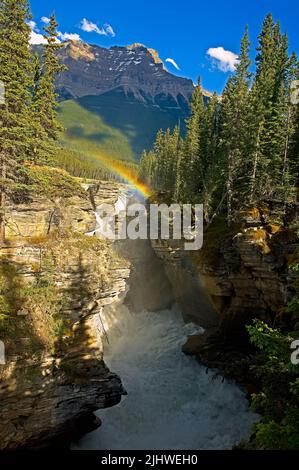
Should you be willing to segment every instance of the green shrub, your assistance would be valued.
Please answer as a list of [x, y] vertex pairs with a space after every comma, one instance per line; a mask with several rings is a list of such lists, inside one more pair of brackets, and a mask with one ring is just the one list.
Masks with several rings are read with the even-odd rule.
[[254, 426], [255, 436], [253, 442], [248, 446], [250, 447], [274, 450], [299, 450], [299, 366], [291, 363], [291, 345], [294, 340], [299, 338], [299, 332], [283, 333], [270, 327], [261, 321], [257, 319], [253, 325], [248, 327], [251, 342], [257, 347], [260, 353], [257, 364], [251, 367], [261, 382], [261, 391], [253, 396], [252, 406], [258, 412], [262, 414], [262, 421]]

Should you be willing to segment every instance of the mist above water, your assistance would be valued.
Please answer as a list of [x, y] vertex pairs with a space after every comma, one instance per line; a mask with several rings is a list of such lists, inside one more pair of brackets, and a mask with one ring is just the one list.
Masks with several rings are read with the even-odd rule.
[[128, 393], [119, 405], [110, 409], [101, 410], [97, 413], [102, 421], [102, 427], [82, 438], [79, 444], [80, 449], [115, 450], [131, 450], [144, 449], [148, 450], [183, 449], [193, 450], [212, 449], [229, 449], [251, 434], [252, 425], [258, 418], [249, 408], [248, 402], [238, 386], [216, 376], [214, 371], [208, 371], [193, 358], [185, 356], [181, 351], [181, 346], [187, 335], [196, 332], [199, 328], [191, 324], [185, 324], [179, 311], [174, 309], [152, 313], [146, 311], [132, 314], [125, 305], [107, 308], [104, 319], [109, 339], [109, 344], [105, 352], [105, 361], [111, 370], [119, 374]]

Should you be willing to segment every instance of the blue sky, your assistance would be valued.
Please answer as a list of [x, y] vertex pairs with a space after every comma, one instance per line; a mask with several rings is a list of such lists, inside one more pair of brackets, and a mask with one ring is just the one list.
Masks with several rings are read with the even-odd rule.
[[238, 53], [240, 41], [246, 24], [248, 24], [253, 49], [256, 45], [256, 39], [260, 31], [262, 21], [268, 12], [272, 12], [275, 19], [280, 21], [282, 30], [288, 33], [291, 50], [299, 51], [299, 36], [298, 32], [299, 10], [299, 0], [213, 0], [209, 1], [191, 0], [152, 0], [145, 2], [138, 0], [115, 1], [87, 0], [82, 1], [66, 0], [30, 0], [33, 16], [36, 41], [42, 27], [41, 17], [47, 17], [55, 10], [62, 39], [67, 37], [62, 34], [78, 34], [83, 41], [107, 47], [114, 45], [127, 45], [137, 41], [157, 50], [162, 60], [173, 59], [179, 68], [178, 71], [169, 60], [166, 65], [172, 73], [191, 78], [196, 81], [198, 74], [202, 77], [203, 86], [211, 91], [221, 92], [230, 72], [233, 68], [235, 58], [234, 54]]

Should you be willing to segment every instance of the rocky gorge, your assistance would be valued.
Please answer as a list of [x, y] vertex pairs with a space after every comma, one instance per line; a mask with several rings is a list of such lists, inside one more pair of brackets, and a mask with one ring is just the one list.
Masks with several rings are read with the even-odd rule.
[[159, 258], [163, 260], [168, 277], [176, 287], [175, 292], [176, 300], [193, 320], [205, 327], [204, 334], [190, 336], [182, 349], [185, 354], [195, 356], [202, 363], [221, 372], [225, 376], [235, 380], [250, 392], [257, 386], [256, 379], [250, 372], [250, 354], [254, 351], [250, 349], [246, 328], [255, 318], [287, 330], [289, 326], [290, 318], [286, 311], [286, 306], [293, 296], [295, 275], [290, 268], [291, 263], [295, 261], [298, 242], [296, 230], [297, 213], [294, 209], [285, 225], [277, 215], [277, 206], [269, 206], [244, 211], [240, 216], [241, 223], [228, 230], [221, 221], [211, 226], [204, 235], [204, 246], [199, 252], [185, 253], [180, 242], [153, 241], [153, 247]]
[[101, 313], [105, 305], [113, 302], [126, 288], [126, 280], [130, 274], [129, 264], [113, 254], [110, 247], [91, 238], [86, 238], [84, 233], [93, 228], [95, 223], [92, 204], [116, 200], [121, 185], [104, 183], [94, 189], [92, 196], [76, 183], [70, 197], [35, 195], [28, 201], [18, 204], [12, 202], [7, 211], [7, 244], [1, 248], [1, 308], [5, 301], [12, 304], [13, 317], [1, 331], [1, 339], [5, 344], [6, 364], [1, 366], [1, 416], [0, 425], [1, 449], [7, 449], [50, 446], [64, 446], [80, 431], [95, 429], [99, 424], [92, 413], [97, 409], [117, 404], [125, 392], [119, 377], [108, 369], [103, 360]]
[[[162, 312], [176, 303], [186, 324], [190, 322], [204, 328], [205, 332], [192, 333], [182, 348], [184, 353], [194, 356], [203, 364], [236, 381], [249, 390], [251, 381], [247, 362], [248, 346], [245, 340], [245, 326], [255, 317], [267, 320], [287, 321], [278, 315], [292, 294], [292, 276], [288, 269], [288, 259], [293, 256], [296, 244], [295, 233], [276, 221], [270, 210], [262, 209], [244, 213], [242, 225], [229, 231], [220, 227], [212, 228], [206, 235], [203, 249], [195, 254], [184, 252], [179, 244], [162, 241], [125, 241], [114, 248], [95, 237], [86, 237], [95, 227], [94, 209], [103, 202], [116, 203], [118, 195], [127, 189], [119, 183], [78, 184], [73, 182], [74, 187], [64, 195], [60, 190], [50, 197], [36, 192], [25, 201], [19, 202], [11, 201], [7, 213], [7, 244], [1, 248], [1, 294], [13, 289], [14, 302], [5, 294], [15, 312], [13, 320], [19, 326], [17, 335], [13, 324], [8, 323], [6, 329], [1, 331], [6, 349], [6, 365], [1, 367], [1, 418], [0, 425], [1, 447], [5, 449], [21, 448], [66, 447], [75, 439], [99, 427], [101, 419], [93, 414], [97, 410], [117, 405], [126, 391], [120, 377], [108, 368], [104, 360], [107, 334], [103, 318], [106, 310], [121, 302], [132, 312]], [[170, 313], [161, 313], [164, 319], [170, 318]], [[109, 413], [104, 415], [109, 422]]]

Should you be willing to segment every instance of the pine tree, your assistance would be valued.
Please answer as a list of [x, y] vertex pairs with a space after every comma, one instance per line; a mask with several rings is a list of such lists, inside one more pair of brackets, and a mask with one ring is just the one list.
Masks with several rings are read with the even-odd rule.
[[293, 54], [291, 60], [290, 90], [290, 105], [289, 103], [290, 120], [288, 138], [286, 142], [286, 152], [284, 162], [284, 166], [286, 166], [288, 171], [292, 176], [294, 185], [298, 187], [299, 183], [299, 62], [295, 53]]
[[178, 126], [176, 126], [173, 131], [173, 132], [168, 135], [167, 148], [166, 146], [167, 154], [167, 168], [166, 183], [165, 188], [170, 191], [171, 195], [174, 195], [176, 184], [178, 165], [180, 145], [180, 130]]
[[54, 13], [52, 14], [48, 25], [44, 27], [45, 35], [47, 42], [44, 48], [42, 70], [41, 75], [39, 72], [37, 62], [35, 59], [36, 69], [36, 73], [35, 77], [38, 79], [35, 84], [34, 108], [33, 108], [36, 119], [36, 123], [38, 138], [40, 145], [37, 151], [41, 160], [45, 159], [45, 154], [51, 156], [55, 149], [54, 143], [58, 138], [61, 127], [57, 119], [57, 102], [58, 96], [55, 91], [55, 82], [57, 74], [65, 70], [65, 66], [61, 65], [57, 56], [57, 51], [62, 47], [58, 41], [57, 24]]
[[276, 59], [273, 34], [274, 28], [274, 22], [271, 14], [268, 14], [263, 24], [262, 31], [259, 37], [259, 45], [257, 49], [258, 53], [256, 57], [256, 73], [252, 91], [250, 96], [251, 126], [250, 131], [251, 141], [248, 149], [252, 162], [251, 178], [250, 185], [251, 189], [250, 194], [251, 203], [257, 190], [258, 174], [259, 169], [267, 166], [267, 162], [261, 157], [262, 137], [264, 130], [267, 113], [271, 105], [272, 96], [272, 92], [274, 84], [274, 72], [273, 65]]
[[32, 150], [30, 158], [35, 163], [39, 163], [47, 161], [49, 150], [49, 139], [45, 130], [42, 125], [39, 112], [39, 90], [40, 84], [42, 77], [42, 65], [38, 54], [36, 52], [33, 56], [33, 70], [32, 91], [31, 89], [32, 97], [32, 103], [30, 111], [31, 116], [32, 128], [32, 133], [31, 146]]
[[221, 182], [221, 174], [219, 170], [218, 151], [219, 125], [219, 98], [215, 92], [207, 105], [203, 120], [201, 132], [201, 136], [200, 153], [202, 157], [203, 164], [202, 165], [203, 170], [202, 177], [202, 191], [200, 201], [204, 206], [205, 219], [207, 223], [210, 221], [210, 217], [214, 206], [217, 191]]
[[32, 72], [31, 55], [29, 45], [30, 29], [26, 22], [30, 19], [29, 8], [27, 0], [0, 0], [0, 80], [5, 86], [5, 104], [0, 106], [0, 167], [1, 176], [0, 183], [0, 243], [5, 240], [5, 204], [6, 196], [10, 183], [15, 179], [17, 164], [28, 157], [30, 150], [31, 130], [29, 110], [31, 98], [30, 92]]
[[199, 80], [191, 101], [191, 116], [187, 122], [187, 133], [181, 163], [181, 179], [180, 198], [186, 202], [191, 202], [198, 199], [199, 193], [202, 188], [203, 162], [200, 153], [201, 143], [200, 145], [201, 133], [201, 127], [203, 120], [205, 109], [203, 96], [200, 79]]
[[154, 150], [156, 157], [156, 170], [155, 174], [154, 185], [155, 189], [159, 190], [163, 189], [165, 183], [166, 173], [166, 162], [164, 157], [165, 153], [165, 133], [160, 129], [157, 134], [154, 146]]
[[[205, 207], [206, 223], [210, 223], [218, 212], [223, 209], [226, 200], [227, 221], [230, 225], [236, 213], [246, 205], [254, 203], [259, 204], [269, 198], [278, 200], [280, 207], [284, 206], [284, 213], [288, 203], [294, 200], [294, 180], [298, 181], [299, 145], [299, 105], [291, 102], [291, 83], [299, 78], [298, 60], [295, 55], [289, 58], [287, 36], [281, 34], [280, 25], [274, 22], [271, 14], [265, 18], [259, 40], [258, 53], [256, 59], [256, 73], [252, 85], [251, 62], [249, 57], [250, 43], [247, 27], [241, 45], [241, 49], [234, 75], [229, 78], [221, 100], [215, 94], [205, 108], [200, 82], [194, 93], [191, 104], [191, 116], [187, 123], [187, 135], [183, 143], [179, 137], [177, 129], [172, 133], [159, 131], [155, 145], [155, 184], [157, 188], [171, 190], [174, 202], [202, 202]], [[149, 168], [148, 155], [144, 160]], [[152, 170], [145, 170], [152, 174]]]
[[[251, 116], [252, 130], [251, 135], [252, 139], [249, 148], [252, 163], [251, 176], [251, 202], [258, 201], [279, 195], [285, 194], [284, 187], [289, 184], [287, 174], [284, 168], [286, 162], [288, 142], [288, 135], [290, 131], [289, 96], [289, 72], [291, 63], [288, 56], [288, 44], [286, 35], [281, 34], [279, 24], [273, 22], [272, 16], [268, 15], [263, 25], [262, 33], [259, 37], [259, 44], [256, 65], [257, 70], [251, 96]], [[281, 173], [287, 178], [281, 180]]]
[[[251, 64], [249, 56], [249, 52], [250, 44], [248, 34], [247, 27], [241, 45], [241, 51], [236, 68], [235, 74], [229, 79], [224, 92], [221, 108], [220, 127], [220, 145], [221, 155], [224, 173], [223, 173], [226, 184], [227, 202], [227, 215], [228, 225], [232, 222], [234, 206], [234, 195], [240, 182], [241, 171], [247, 149], [248, 130], [247, 126], [248, 104], [248, 99], [251, 74], [249, 70]], [[236, 199], [240, 200], [239, 190]]]
[[138, 176], [139, 180], [143, 182], [149, 186], [155, 188], [155, 183], [157, 167], [157, 159], [155, 154], [153, 150], [148, 153], [144, 151], [141, 157], [139, 168]]

